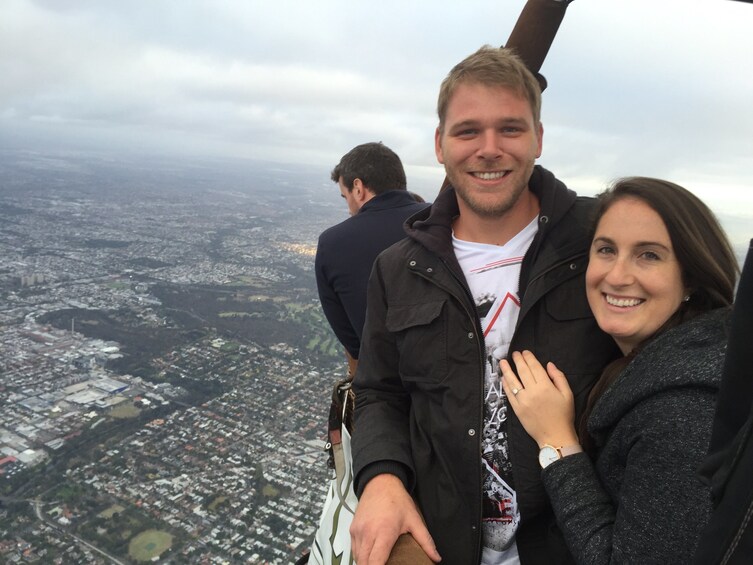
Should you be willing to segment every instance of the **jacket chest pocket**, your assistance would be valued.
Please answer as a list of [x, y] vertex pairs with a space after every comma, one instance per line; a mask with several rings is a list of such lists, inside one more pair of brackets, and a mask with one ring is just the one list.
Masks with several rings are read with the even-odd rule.
[[413, 304], [388, 305], [385, 323], [388, 330], [395, 335], [399, 356], [399, 369], [401, 378], [406, 382], [417, 382], [439, 383], [447, 376], [447, 340], [446, 299]]
[[546, 319], [544, 323], [547, 329], [537, 341], [537, 346], [548, 355], [548, 359], [556, 363], [559, 369], [567, 375], [578, 405], [583, 402], [594, 380], [608, 362], [614, 358], [617, 351], [613, 340], [599, 329], [588, 303], [583, 283], [577, 281], [559, 288], [546, 297], [545, 302]]

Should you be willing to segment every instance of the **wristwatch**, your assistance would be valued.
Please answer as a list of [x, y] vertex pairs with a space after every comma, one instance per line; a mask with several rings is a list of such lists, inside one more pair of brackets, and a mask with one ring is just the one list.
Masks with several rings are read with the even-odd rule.
[[552, 463], [566, 456], [581, 452], [583, 451], [581, 445], [576, 445], [556, 447], [546, 444], [540, 448], [539, 457], [539, 462], [542, 468], [545, 468]]

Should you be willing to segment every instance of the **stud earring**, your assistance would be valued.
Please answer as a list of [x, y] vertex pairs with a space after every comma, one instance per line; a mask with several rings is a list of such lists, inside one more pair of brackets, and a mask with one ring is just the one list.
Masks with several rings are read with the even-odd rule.
[[683, 302], [688, 302], [690, 299], [690, 295], [686, 295], [683, 299]]

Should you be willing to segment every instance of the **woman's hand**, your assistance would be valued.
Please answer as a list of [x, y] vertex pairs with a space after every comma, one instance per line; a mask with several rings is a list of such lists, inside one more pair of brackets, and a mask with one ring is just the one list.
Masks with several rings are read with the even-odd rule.
[[550, 361], [545, 369], [530, 351], [513, 352], [511, 356], [518, 373], [517, 377], [506, 360], [500, 361], [500, 367], [503, 375], [502, 384], [511, 406], [527, 432], [540, 446], [547, 444], [557, 447], [577, 445], [579, 441], [574, 426], [574, 399], [565, 375]]

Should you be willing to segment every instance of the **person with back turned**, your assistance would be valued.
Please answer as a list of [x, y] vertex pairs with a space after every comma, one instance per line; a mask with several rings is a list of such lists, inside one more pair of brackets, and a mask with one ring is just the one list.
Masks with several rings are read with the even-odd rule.
[[407, 190], [406, 176], [399, 156], [384, 144], [373, 142], [356, 146], [343, 156], [330, 175], [337, 184], [352, 217], [324, 231], [319, 238], [315, 262], [315, 271], [319, 296], [324, 313], [336, 336], [344, 347], [351, 363], [358, 359], [366, 310], [366, 287], [374, 260], [380, 252], [406, 236], [403, 226], [404, 220], [427, 205], [418, 202]]

